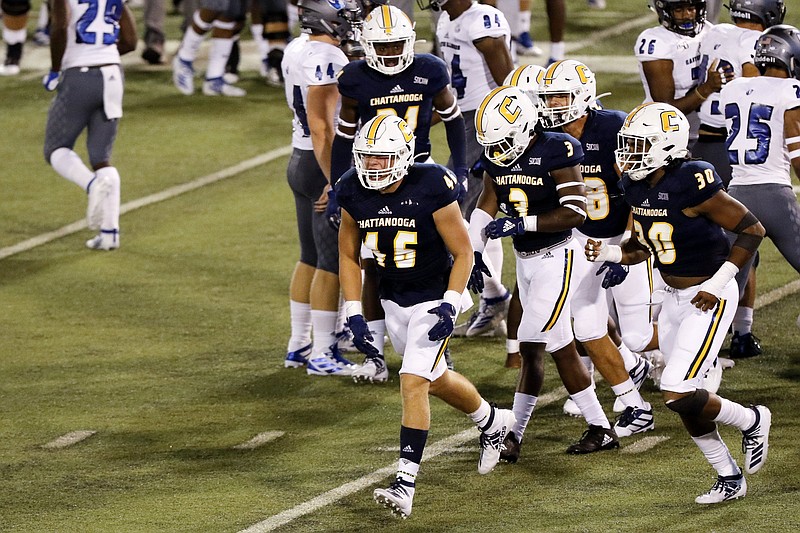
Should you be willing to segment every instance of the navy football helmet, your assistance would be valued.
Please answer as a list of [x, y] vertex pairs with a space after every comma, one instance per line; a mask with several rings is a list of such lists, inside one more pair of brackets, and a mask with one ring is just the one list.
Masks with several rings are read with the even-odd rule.
[[[660, 24], [670, 31], [678, 34], [692, 37], [698, 35], [702, 29], [706, 19], [706, 0], [649, 0], [649, 5], [651, 9], [657, 13]], [[678, 7], [688, 7], [686, 6], [695, 7], [695, 16], [693, 20], [677, 20], [674, 15], [674, 10]]]
[[306, 33], [319, 33], [326, 34], [338, 40], [354, 40], [353, 25], [360, 19], [361, 7], [352, 0], [299, 0], [298, 4], [299, 10], [299, 19], [302, 30]]
[[800, 80], [800, 30], [790, 25], [776, 25], [764, 31], [757, 41], [754, 59], [754, 63], [762, 75], [768, 67], [785, 68], [791, 77]]
[[731, 0], [729, 8], [731, 19], [740, 19], [753, 22], [760, 22], [766, 29], [779, 24], [783, 23], [786, 11], [784, 0]]

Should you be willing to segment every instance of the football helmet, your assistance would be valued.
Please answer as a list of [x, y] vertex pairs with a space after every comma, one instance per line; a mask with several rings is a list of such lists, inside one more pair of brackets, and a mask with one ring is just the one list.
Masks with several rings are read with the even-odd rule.
[[731, 19], [740, 19], [753, 22], [758, 22], [762, 23], [765, 29], [783, 23], [784, 18], [786, 11], [784, 0], [730, 0], [730, 6], [725, 6], [729, 8]]
[[[401, 72], [411, 65], [414, 59], [414, 45], [416, 38], [414, 25], [405, 13], [394, 6], [382, 5], [372, 11], [366, 18], [361, 29], [361, 42], [365, 51], [365, 58], [368, 66], [386, 75], [393, 75]], [[382, 55], [377, 52], [376, 46], [385, 43], [402, 43], [402, 52], [396, 55]]]
[[688, 144], [690, 126], [684, 114], [678, 109], [666, 103], [647, 103], [639, 106], [630, 112], [618, 134], [618, 148], [615, 152], [617, 166], [633, 180], [642, 180], [654, 171], [677, 159], [689, 157]]
[[528, 64], [518, 67], [507, 75], [502, 85], [509, 86], [514, 86], [522, 90], [531, 100], [535, 105], [539, 105], [538, 91], [539, 85], [546, 70], [543, 66]]
[[430, 9], [437, 12], [441, 11], [442, 7], [446, 4], [447, 0], [416, 0], [418, 6], [421, 10], [425, 10]]
[[[356, 172], [361, 183], [366, 189], [381, 190], [403, 178], [414, 161], [415, 138], [412, 131], [404, 120], [394, 115], [378, 115], [362, 126], [354, 142], [353, 150]], [[388, 164], [383, 168], [372, 168], [368, 158], [388, 158]]]
[[526, 149], [535, 133], [534, 127], [537, 123], [539, 114], [537, 108], [530, 99], [520, 88], [509, 86], [501, 86], [490, 92], [482, 101], [475, 114], [475, 125], [477, 141], [484, 147], [485, 155], [491, 162], [500, 166], [510, 166]]
[[[698, 35], [702, 29], [705, 22], [706, 12], [706, 0], [648, 0], [650, 9], [656, 12], [660, 24], [672, 32], [692, 37]], [[684, 7], [686, 6], [693, 6], [696, 10], [694, 20], [688, 21], [682, 21], [676, 20], [673, 13], [676, 7]]]
[[[552, 128], [569, 123], [583, 116], [594, 102], [596, 98], [596, 82], [594, 74], [585, 64], [575, 60], [566, 60], [553, 63], [546, 71], [539, 86], [539, 96], [542, 116], [540, 120], [544, 128]], [[561, 95], [567, 95], [567, 105], [549, 107], [547, 98]]]
[[352, 0], [299, 0], [298, 4], [299, 12], [299, 22], [304, 33], [322, 33], [340, 41], [345, 40], [352, 40], [354, 36], [353, 25], [360, 17], [360, 7]]
[[755, 50], [754, 63], [762, 75], [768, 67], [786, 68], [792, 78], [800, 79], [800, 30], [792, 26], [780, 24], [769, 28], [762, 33], [757, 41]]

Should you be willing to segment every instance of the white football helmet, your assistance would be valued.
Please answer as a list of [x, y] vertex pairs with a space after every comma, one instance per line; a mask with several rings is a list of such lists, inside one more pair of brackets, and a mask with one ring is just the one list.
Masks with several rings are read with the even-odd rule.
[[479, 143], [484, 146], [485, 154], [491, 162], [500, 166], [510, 166], [526, 149], [535, 133], [534, 127], [538, 120], [538, 112], [536, 107], [520, 88], [508, 86], [501, 86], [490, 92], [482, 101], [475, 114], [475, 122], [476, 136]]
[[[411, 65], [414, 59], [414, 45], [416, 38], [414, 25], [405, 13], [396, 7], [387, 5], [382, 5], [370, 12], [363, 24], [361, 31], [361, 42], [365, 50], [365, 58], [368, 66], [386, 75], [393, 75], [401, 72]], [[385, 43], [402, 43], [402, 53], [395, 55], [382, 55], [377, 52], [376, 46]]]
[[[354, 142], [353, 151], [356, 171], [361, 184], [368, 189], [381, 190], [398, 181], [405, 176], [414, 159], [415, 139], [413, 132], [404, 120], [394, 115], [378, 115], [362, 126]], [[387, 158], [387, 164], [382, 168], [369, 168], [375, 165], [367, 158]]]
[[627, 117], [618, 134], [618, 148], [615, 152], [616, 162], [621, 171], [628, 174], [632, 180], [642, 180], [654, 171], [677, 159], [689, 157], [688, 144], [690, 126], [684, 114], [678, 109], [666, 103], [646, 103], [635, 108]]
[[[596, 98], [596, 82], [594, 74], [585, 64], [575, 60], [565, 60], [555, 62], [547, 69], [540, 82], [538, 94], [541, 100], [542, 125], [546, 128], [551, 128], [567, 124], [583, 116], [594, 102]], [[547, 102], [549, 98], [558, 95], [566, 95], [569, 101], [566, 105], [550, 107]]]
[[518, 67], [507, 75], [502, 85], [518, 87], [530, 98], [535, 105], [539, 105], [538, 91], [540, 83], [546, 71], [544, 67], [532, 64], [529, 64]]

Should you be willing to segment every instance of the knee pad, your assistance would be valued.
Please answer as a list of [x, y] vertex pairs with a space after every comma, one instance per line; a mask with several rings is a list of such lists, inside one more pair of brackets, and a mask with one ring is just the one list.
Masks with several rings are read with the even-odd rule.
[[625, 333], [621, 335], [622, 340], [626, 347], [633, 352], [639, 353], [643, 351], [652, 339], [653, 335], [653, 330], [651, 326], [649, 333], [649, 336], [639, 332], [632, 332], [626, 335]]
[[701, 413], [708, 401], [709, 397], [709, 392], [704, 389], [697, 389], [692, 393], [679, 399], [667, 402], [666, 406], [670, 409], [681, 415], [690, 416], [696, 416]]
[[0, 3], [1, 8], [4, 13], [10, 16], [21, 16], [27, 14], [31, 8], [31, 4], [29, 0], [3, 0]]

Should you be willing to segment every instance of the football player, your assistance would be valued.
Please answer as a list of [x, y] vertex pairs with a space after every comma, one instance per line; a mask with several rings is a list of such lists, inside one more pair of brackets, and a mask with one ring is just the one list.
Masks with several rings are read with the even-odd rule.
[[[766, 234], [793, 268], [800, 273], [800, 209], [791, 183], [790, 170], [800, 171], [800, 71], [800, 34], [796, 28], [786, 25], [775, 25], [763, 32], [757, 41], [754, 62], [761, 75], [753, 78], [740, 78], [725, 86], [720, 95], [720, 110], [724, 115], [728, 132], [726, 145], [732, 168], [732, 177], [729, 187], [730, 195], [740, 201], [757, 216], [766, 229]], [[752, 348], [753, 337], [751, 333], [732, 338], [731, 355], [735, 357], [758, 355], [762, 350]], [[745, 287], [749, 265], [736, 276], [741, 290]], [[749, 318], [752, 323], [752, 309]]]
[[[510, 27], [503, 14], [493, 7], [464, 0], [428, 0], [427, 4], [422, 0], [417, 0], [422, 9], [442, 10], [436, 31], [442, 55], [450, 72], [451, 84], [456, 93], [458, 104], [464, 116], [466, 132], [466, 162], [471, 165], [478, 161], [483, 149], [475, 139], [474, 118], [478, 105], [487, 93], [501, 84], [514, 67], [510, 52]], [[505, 317], [511, 297], [510, 293], [502, 283], [502, 247], [499, 242], [492, 242], [487, 251], [487, 265], [492, 275], [484, 278], [485, 290], [480, 299], [479, 306], [466, 322], [457, 329], [457, 334], [476, 336], [495, 329]], [[475, 205], [483, 183], [482, 178], [469, 174], [466, 199], [461, 203], [463, 216], [468, 220]], [[453, 169], [452, 161], [448, 166]]]
[[[354, 14], [339, 0], [332, 3], [326, 0], [300, 0], [300, 24], [307, 38], [296, 39], [287, 47], [282, 65], [287, 103], [293, 113], [293, 151], [287, 171], [287, 177], [295, 198], [301, 253], [290, 283], [290, 311], [292, 330], [285, 361], [285, 367], [300, 367], [307, 364], [307, 373], [311, 375], [349, 375], [353, 364], [343, 358], [336, 347], [335, 333], [339, 298], [338, 259], [336, 230], [329, 225], [325, 216], [331, 164], [331, 145], [333, 140], [335, 113], [339, 98], [336, 82], [339, 71], [349, 62], [340, 46], [344, 40], [351, 39]], [[313, 330], [313, 342], [309, 337]]]
[[465, 377], [447, 368], [443, 355], [451, 336], [463, 293], [472, 268], [473, 252], [457, 202], [458, 186], [454, 175], [442, 165], [413, 163], [415, 139], [410, 127], [399, 116], [378, 115], [363, 126], [354, 143], [355, 170], [348, 171], [336, 184], [337, 196], [342, 207], [342, 219], [339, 234], [340, 272], [348, 325], [354, 334], [354, 342], [364, 354], [377, 353], [361, 309], [361, 271], [359, 259], [362, 242], [372, 251], [378, 262], [380, 295], [392, 344], [403, 359], [400, 375], [403, 412], [400, 433], [400, 457], [395, 481], [387, 488], [374, 490], [374, 500], [404, 519], [411, 514], [417, 477], [430, 425], [429, 395], [435, 396], [470, 416], [481, 432], [478, 472], [487, 475], [497, 464], [503, 440], [515, 420], [512, 411], [491, 406]]
[[[51, 7], [51, 70], [42, 80], [47, 91], [59, 90], [49, 109], [45, 133], [44, 158], [58, 173], [88, 193], [87, 223], [90, 229], [101, 230], [99, 234], [85, 243], [92, 250], [113, 250], [119, 248], [120, 175], [110, 163], [114, 142], [122, 114], [123, 76], [120, 64], [120, 55], [135, 50], [137, 38], [133, 13], [119, 0], [109, 0], [106, 10], [94, 12], [94, 19], [86, 19], [88, 12], [79, 0], [53, 0]], [[87, 132], [86, 143], [92, 171], [83, 162], [73, 148], [78, 137], [85, 128]], [[78, 20], [87, 20], [87, 25], [78, 24]]]
[[705, 81], [701, 82], [703, 76], [699, 46], [702, 39], [713, 25], [705, 20], [706, 0], [649, 0], [651, 9], [657, 13], [660, 25], [643, 31], [638, 37], [634, 48], [645, 93], [645, 102], [665, 102], [679, 108], [688, 118], [692, 127], [690, 134], [690, 145], [697, 141], [699, 122], [696, 110], [711, 94], [719, 90], [724, 80], [731, 79], [732, 75], [729, 69], [719, 69], [717, 64], [710, 64]]
[[[653, 257], [667, 286], [659, 321], [659, 345], [666, 361], [660, 384], [666, 406], [678, 414], [688, 432], [719, 476], [711, 489], [695, 499], [698, 504], [714, 504], [743, 497], [748, 489], [742, 472], [717, 431], [717, 423], [734, 426], [743, 432], [744, 471], [749, 474], [759, 472], [767, 458], [771, 413], [764, 405], [746, 407], [721, 397], [703, 388], [704, 373], [713, 365], [733, 317], [738, 292], [734, 277], [753, 255], [764, 235], [764, 229], [754, 215], [724, 191], [721, 180], [709, 163], [688, 159], [689, 123], [680, 110], [663, 102], [640, 105], [628, 115], [619, 133], [619, 146], [615, 153], [618, 166], [623, 172], [621, 183], [626, 201], [631, 205], [635, 236], [617, 245], [594, 239], [586, 240], [585, 253], [589, 261], [637, 264]], [[722, 229], [736, 233], [736, 240], [730, 245]]]
[[[475, 253], [475, 266], [470, 282], [471, 288], [481, 289], [482, 253], [487, 240], [512, 237], [516, 257], [517, 284], [523, 311], [518, 333], [522, 363], [514, 404], [517, 421], [513, 429], [517, 448], [531, 416], [543, 384], [545, 351], [551, 353], [567, 391], [580, 408], [589, 426], [579, 441], [566, 449], [569, 454], [582, 454], [619, 447], [618, 440], [598, 400], [588, 371], [581, 362], [575, 347], [570, 315], [571, 297], [580, 247], [572, 235], [573, 228], [581, 225], [586, 217], [586, 198], [580, 169], [583, 153], [580, 143], [569, 135], [551, 132], [537, 132], [538, 110], [526, 95], [517, 87], [497, 87], [484, 98], [475, 115], [475, 127], [478, 141], [486, 150], [481, 160], [484, 170], [484, 187], [470, 221], [469, 234]], [[506, 217], [494, 220], [500, 210]], [[508, 456], [519, 456], [519, 449]]]
[[[415, 31], [413, 23], [401, 10], [393, 6], [383, 5], [372, 11], [366, 18], [361, 29], [361, 39], [366, 59], [352, 62], [344, 67], [337, 81], [341, 100], [337, 132], [333, 143], [331, 174], [333, 181], [350, 168], [353, 142], [358, 122], [365, 122], [380, 114], [389, 114], [402, 117], [415, 134], [415, 158], [421, 161], [430, 157], [431, 148], [429, 135], [434, 109], [444, 123], [449, 147], [459, 183], [465, 182], [468, 170], [465, 152], [465, 125], [449, 83], [449, 77], [445, 63], [433, 54], [414, 54]], [[368, 287], [372, 286], [370, 276], [374, 274], [374, 260], [370, 252], [364, 259], [365, 278], [365, 313], [376, 340], [379, 356], [375, 358], [367, 358], [362, 366], [353, 373], [353, 378], [360, 381], [385, 381], [389, 375], [382, 355], [385, 327], [381, 309]], [[335, 196], [329, 199], [328, 214], [332, 216], [335, 208]]]
[[18, 75], [20, 71], [20, 63], [24, 45], [27, 35], [27, 29], [28, 13], [31, 7], [30, 0], [3, 0], [0, 6], [0, 13], [2, 20], [2, 37], [6, 45], [6, 58], [0, 68], [0, 76], [11, 76]]
[[[650, 315], [651, 272], [646, 262], [634, 267], [631, 272], [617, 264], [605, 264], [599, 269], [583, 269], [583, 278], [578, 278], [571, 304], [575, 336], [613, 390], [624, 411], [613, 427], [619, 438], [654, 429], [652, 407], [640, 396], [639, 389], [650, 371], [650, 363], [633, 353], [655, 348], [653, 324]], [[592, 108], [596, 100], [596, 81], [594, 73], [583, 63], [571, 59], [552, 64], [543, 75], [537, 94], [541, 100], [541, 123], [545, 128], [566, 133], [579, 140], [585, 156], [580, 166], [587, 192], [587, 217], [584, 224], [574, 230], [573, 235], [582, 248], [588, 238], [609, 240], [617, 244], [621, 241], [628, 224], [631, 208], [625, 203], [618, 185], [619, 179], [613, 154], [617, 135], [627, 114], [620, 111]], [[609, 304], [605, 287], [615, 301], [623, 343], [618, 346], [608, 337]]]
[[180, 92], [191, 96], [194, 92], [194, 69], [193, 65], [206, 34], [211, 30], [211, 45], [205, 79], [202, 87], [203, 95], [212, 96], [244, 97], [247, 91], [228, 83], [223, 79], [225, 68], [232, 50], [234, 41], [243, 27], [245, 16], [245, 4], [243, 0], [200, 0], [199, 9], [195, 10], [191, 22], [185, 32], [179, 48], [173, 60], [173, 83]]

